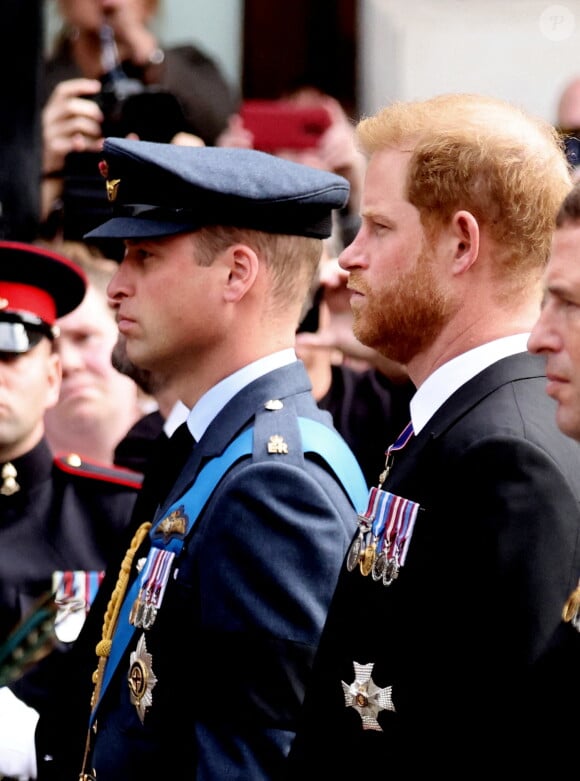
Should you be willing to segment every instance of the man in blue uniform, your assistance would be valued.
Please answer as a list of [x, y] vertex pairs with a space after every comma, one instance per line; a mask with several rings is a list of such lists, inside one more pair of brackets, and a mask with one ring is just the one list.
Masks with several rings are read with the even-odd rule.
[[190, 411], [186, 424], [174, 437], [190, 439], [184, 468], [175, 467], [168, 494], [154, 513], [136, 513], [136, 531], [116, 583], [108, 575], [99, 595], [112, 595], [98, 621], [95, 606], [75, 647], [75, 659], [62, 682], [59, 702], [40, 717], [37, 733], [38, 778], [102, 778], [108, 781], [163, 778], [276, 780], [280, 775], [292, 740], [303, 691], [342, 559], [356, 524], [356, 512], [366, 500], [367, 486], [354, 456], [332, 425], [331, 416], [316, 406], [305, 367], [294, 355], [295, 334], [333, 217], [349, 196], [345, 179], [252, 150], [184, 147], [121, 139], [106, 140], [103, 171], [113, 211], [111, 220], [88, 235], [91, 239], [124, 238], [126, 254], [108, 288], [130, 361], [170, 383]]
[[[83, 273], [66, 258], [37, 246], [0, 240], [0, 644], [5, 642], [11, 631], [45, 596], [54, 593], [59, 605], [56, 615], [56, 637], [49, 636], [49, 646], [64, 651], [80, 629], [116, 540], [129, 521], [142, 476], [127, 470], [85, 464], [75, 453], [55, 459], [44, 437], [43, 413], [58, 400], [61, 375], [59, 356], [54, 348], [55, 320], [73, 310], [83, 299], [87, 283]], [[14, 692], [30, 706], [40, 707], [54, 658], [52, 653], [11, 684]], [[6, 689], [0, 689], [0, 703], [12, 694]], [[11, 667], [10, 655], [3, 662]], [[20, 672], [15, 664], [14, 677]]]

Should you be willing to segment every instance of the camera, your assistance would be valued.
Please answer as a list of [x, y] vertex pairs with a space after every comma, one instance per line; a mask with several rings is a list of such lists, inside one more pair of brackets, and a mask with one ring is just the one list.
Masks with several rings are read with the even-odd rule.
[[135, 133], [141, 140], [168, 143], [176, 133], [187, 130], [187, 125], [181, 105], [176, 96], [160, 87], [152, 85], [146, 86], [136, 79], [124, 78], [111, 82], [103, 79], [102, 91], [93, 97], [105, 115], [102, 127], [103, 136], [125, 137], [130, 133]]
[[140, 80], [131, 77], [124, 71], [119, 59], [114, 30], [107, 24], [103, 24], [100, 31], [101, 51], [101, 63], [104, 74], [101, 78], [101, 92], [92, 97], [102, 110], [104, 117], [102, 128], [103, 136], [125, 137], [130, 133], [135, 133], [141, 140], [169, 143], [176, 133], [186, 130], [186, 120], [180, 103], [175, 95], [157, 86], [143, 84]]
[[[124, 137], [134, 132], [141, 140], [168, 143], [177, 132], [186, 130], [186, 121], [179, 101], [171, 92], [152, 86], [146, 86], [134, 79], [124, 77], [113, 82], [102, 79], [103, 90], [91, 98], [98, 104], [104, 115], [102, 130], [103, 136]], [[48, 230], [60, 230], [67, 239], [81, 240], [85, 234], [110, 216], [110, 205], [107, 198], [105, 182], [98, 169], [100, 152], [70, 152], [66, 157], [63, 172], [63, 190], [61, 198], [61, 208], [56, 219], [61, 221], [53, 227], [48, 226]], [[102, 248], [111, 257], [117, 257], [121, 250], [114, 242]]]
[[564, 147], [567, 159], [570, 165], [574, 168], [580, 166], [580, 130], [573, 131], [564, 138]]

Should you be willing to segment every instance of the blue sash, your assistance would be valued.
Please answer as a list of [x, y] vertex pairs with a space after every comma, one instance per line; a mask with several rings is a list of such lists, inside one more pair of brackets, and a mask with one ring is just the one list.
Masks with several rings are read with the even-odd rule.
[[[213, 458], [205, 465], [188, 491], [170, 507], [151, 529], [149, 533], [152, 546], [163, 548], [179, 554], [191, 529], [216, 486], [232, 465], [241, 458], [253, 454], [253, 428], [248, 428], [232, 441], [221, 456]], [[355, 510], [363, 510], [367, 503], [368, 488], [359, 465], [353, 454], [338, 433], [320, 422], [305, 418], [298, 418], [301, 435], [303, 451], [317, 453], [330, 465], [348, 495]], [[138, 576], [125, 596], [120, 612], [112, 643], [111, 651], [106, 663], [98, 701], [94, 705], [90, 720], [92, 726], [100, 702], [123, 655], [135, 631], [135, 627], [128, 621], [131, 608], [138, 595], [141, 580]], [[165, 540], [163, 535], [156, 535], [157, 526], [169, 515], [179, 508], [187, 523], [185, 532]]]

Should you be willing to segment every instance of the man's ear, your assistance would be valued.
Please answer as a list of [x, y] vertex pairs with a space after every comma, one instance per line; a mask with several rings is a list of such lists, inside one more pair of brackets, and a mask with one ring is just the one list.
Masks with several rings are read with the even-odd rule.
[[62, 366], [60, 356], [56, 351], [52, 351], [48, 356], [47, 377], [47, 392], [46, 409], [51, 408], [55, 406], [59, 399], [62, 377]]
[[227, 248], [225, 260], [229, 267], [229, 272], [224, 292], [227, 301], [234, 302], [240, 300], [253, 285], [257, 277], [260, 265], [259, 260], [254, 250], [244, 244], [236, 244]]
[[479, 225], [475, 217], [468, 211], [464, 210], [460, 210], [453, 215], [449, 227], [453, 244], [453, 271], [458, 274], [462, 273], [470, 268], [477, 259], [479, 252], [480, 234]]

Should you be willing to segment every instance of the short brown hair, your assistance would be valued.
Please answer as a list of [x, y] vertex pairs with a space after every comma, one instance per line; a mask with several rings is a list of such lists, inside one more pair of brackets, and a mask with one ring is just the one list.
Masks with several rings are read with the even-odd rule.
[[497, 245], [498, 271], [506, 282], [512, 276], [520, 280], [529, 274], [536, 275], [548, 261], [557, 208], [571, 186], [570, 170], [559, 135], [553, 126], [504, 101], [492, 97], [469, 94], [449, 94], [418, 102], [399, 102], [386, 107], [374, 116], [362, 120], [356, 130], [363, 150], [368, 156], [388, 146], [411, 152], [408, 172], [407, 199], [418, 209], [427, 232], [446, 224], [457, 210], [466, 209], [473, 214]]
[[204, 265], [210, 265], [217, 254], [233, 244], [240, 243], [251, 246], [270, 270], [273, 278], [272, 301], [280, 305], [287, 303], [303, 302], [318, 271], [324, 241], [317, 238], [267, 233], [250, 229], [222, 226], [203, 227], [194, 233], [197, 258]]

